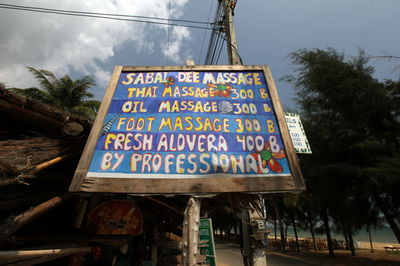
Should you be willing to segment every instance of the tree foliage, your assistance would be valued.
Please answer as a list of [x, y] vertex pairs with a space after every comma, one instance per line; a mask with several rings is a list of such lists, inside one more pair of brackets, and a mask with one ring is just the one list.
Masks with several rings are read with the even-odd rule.
[[298, 75], [285, 77], [295, 85], [298, 104], [313, 154], [301, 157], [301, 164], [307, 187], [307, 203], [300, 203], [300, 206], [308, 206], [312, 203], [312, 212], [318, 212], [321, 218], [327, 212], [336, 230], [341, 231], [351, 240], [353, 233], [365, 226], [379, 225], [379, 213], [383, 213], [400, 243], [399, 219], [400, 193], [400, 121], [400, 83], [392, 81], [379, 81], [372, 76], [375, 69], [368, 65], [368, 58], [361, 50], [358, 56], [347, 59], [344, 54], [330, 48], [329, 49], [299, 50], [291, 54], [290, 58], [297, 67]]
[[37, 69], [32, 67], [27, 67], [29, 70], [39, 82], [39, 88], [33, 87], [24, 89], [18, 88], [10, 88], [10, 90], [18, 94], [43, 103], [52, 105], [62, 110], [75, 114], [85, 116], [90, 118], [94, 118], [101, 102], [95, 100], [91, 100], [94, 96], [88, 90], [95, 84], [92, 78], [88, 76], [73, 81], [67, 74], [58, 79], [51, 71]]

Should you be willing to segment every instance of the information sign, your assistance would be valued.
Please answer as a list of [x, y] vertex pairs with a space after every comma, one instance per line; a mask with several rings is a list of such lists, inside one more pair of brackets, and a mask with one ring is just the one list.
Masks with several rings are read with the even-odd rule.
[[215, 266], [217, 265], [216, 260], [215, 244], [214, 242], [213, 233], [212, 220], [209, 218], [203, 218], [205, 219], [200, 219], [199, 230], [199, 242], [198, 246], [200, 250], [200, 254], [201, 256], [205, 256], [205, 259], [206, 265]]
[[274, 83], [268, 67], [264, 66], [200, 66], [196, 67], [117, 67], [114, 73], [74, 178], [70, 191], [80, 191], [150, 193], [194, 193], [248, 191], [261, 192], [303, 190], [304, 186], [296, 157]]
[[312, 152], [306, 135], [299, 115], [298, 114], [290, 113], [285, 113], [285, 116], [291, 137], [296, 153], [309, 154], [313, 153]]

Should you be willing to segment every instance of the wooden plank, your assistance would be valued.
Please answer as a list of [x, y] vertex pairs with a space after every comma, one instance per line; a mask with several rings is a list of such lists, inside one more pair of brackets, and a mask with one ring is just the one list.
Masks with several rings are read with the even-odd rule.
[[284, 114], [284, 113], [274, 80], [272, 76], [270, 68], [267, 66], [263, 66], [264, 74], [266, 78], [270, 93], [272, 102], [273, 103], [279, 126], [286, 151], [285, 151], [288, 157], [289, 163], [291, 170], [293, 179], [295, 185], [298, 190], [305, 190], [305, 186], [297, 156], [294, 148]]
[[226, 178], [222, 177], [214, 178], [171, 179], [150, 179], [146, 178], [140, 179], [108, 178], [87, 178], [82, 186], [82, 191], [93, 192], [111, 192], [122, 193], [128, 191], [132, 193], [145, 194], [158, 194], [161, 190], [166, 191], [168, 190], [170, 194], [185, 193], [189, 194], [223, 192], [253, 192], [264, 191], [268, 192], [289, 191], [296, 190], [292, 177], [288, 176], [275, 176], [271, 177], [262, 177]]
[[123, 66], [122, 72], [135, 72], [156, 71], [160, 72], [165, 71], [251, 71], [256, 70], [260, 71], [263, 69], [258, 65], [219, 65], [215, 66], [205, 65], [197, 65], [193, 67], [191, 66]]
[[93, 151], [95, 147], [100, 134], [104, 119], [106, 115], [118, 81], [119, 76], [122, 70], [122, 66], [115, 66], [114, 72], [110, 81], [107, 87], [106, 92], [95, 121], [92, 129], [89, 136], [80, 160], [72, 182], [69, 191], [74, 192], [80, 191], [81, 186], [84, 178], [85, 178], [89, 165], [93, 155]]

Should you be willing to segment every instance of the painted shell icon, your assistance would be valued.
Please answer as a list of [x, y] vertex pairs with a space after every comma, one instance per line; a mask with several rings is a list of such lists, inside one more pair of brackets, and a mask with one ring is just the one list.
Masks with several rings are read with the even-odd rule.
[[233, 106], [230, 102], [226, 101], [223, 101], [219, 103], [219, 112], [223, 114], [230, 113], [234, 112], [233, 111]]

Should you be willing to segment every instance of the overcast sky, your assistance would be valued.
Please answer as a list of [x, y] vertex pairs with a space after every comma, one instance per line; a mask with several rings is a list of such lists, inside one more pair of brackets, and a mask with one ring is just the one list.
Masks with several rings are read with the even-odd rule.
[[[75, 78], [90, 75], [95, 78], [97, 86], [92, 91], [100, 100], [115, 65], [145, 66], [150, 65], [184, 65], [186, 59], [193, 58], [196, 64], [203, 64], [210, 33], [206, 35], [203, 50], [202, 46], [205, 30], [170, 27], [168, 45], [168, 27], [148, 24], [27, 12], [23, 11], [0, 9], [0, 81], [11, 87], [29, 87], [36, 83], [24, 66], [30, 66], [55, 72], [59, 76], [68, 74]], [[284, 106], [294, 108], [293, 99], [294, 95], [291, 85], [279, 80], [283, 76], [293, 73], [294, 68], [286, 56], [291, 52], [303, 48], [321, 48], [332, 47], [349, 55], [356, 55], [358, 47], [364, 48], [368, 55], [393, 55], [400, 56], [400, 35], [398, 31], [400, 24], [400, 0], [337, 0], [333, 1], [321, 0], [238, 0], [234, 16], [240, 54], [246, 65], [266, 64], [271, 67]], [[167, 17], [202, 21], [206, 22], [212, 5], [210, 21], [214, 18], [217, 0], [117, 0], [109, 1], [91, 0], [70, 1], [65, 0], [49, 1], [0, 1], [1, 4], [11, 4], [81, 11], [102, 12], [159, 17]], [[370, 62], [376, 67], [376, 77], [380, 79], [399, 79], [400, 71], [393, 71], [396, 65], [400, 65], [400, 60], [375, 60]], [[218, 64], [227, 64], [225, 48]]]

